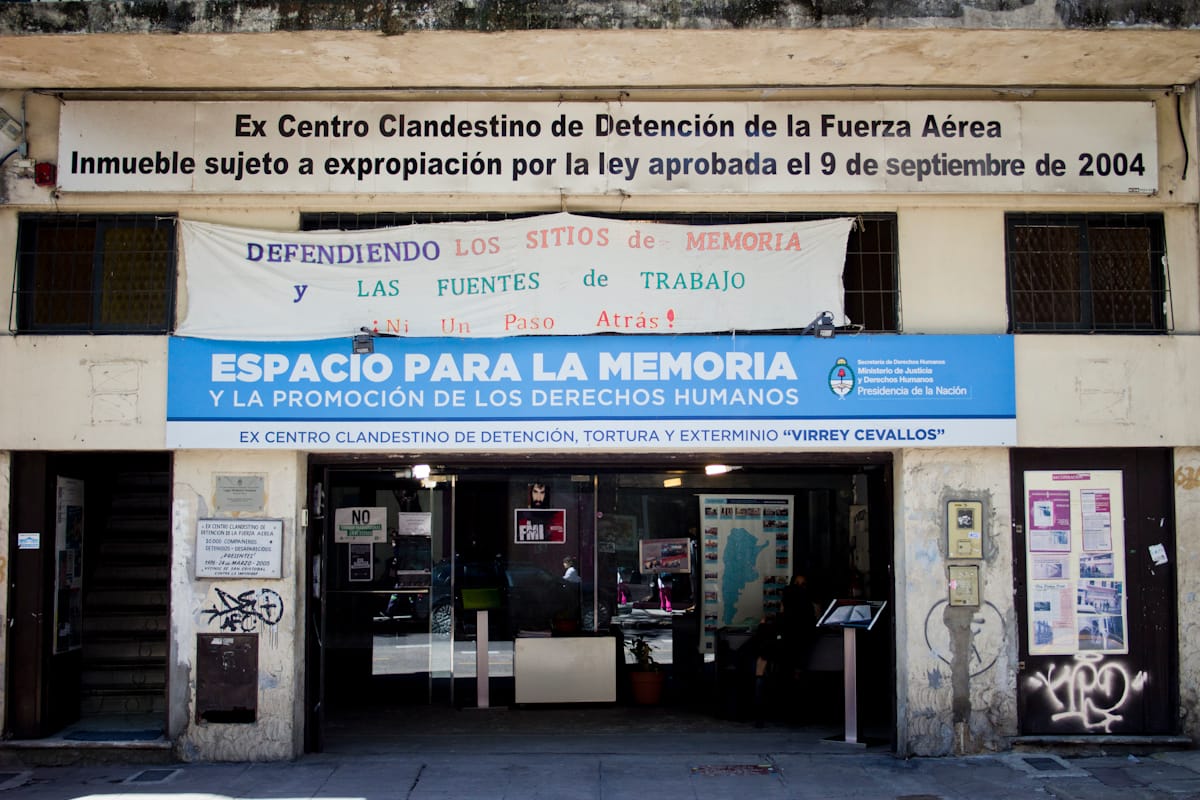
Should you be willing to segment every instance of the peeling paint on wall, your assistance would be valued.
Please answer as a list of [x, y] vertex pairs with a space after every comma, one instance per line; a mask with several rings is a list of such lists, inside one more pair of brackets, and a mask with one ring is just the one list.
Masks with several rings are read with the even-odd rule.
[[[905, 553], [897, 561], [897, 573], [905, 583], [897, 589], [897, 602], [904, 602], [907, 634], [897, 646], [906, 650], [907, 694], [897, 711], [904, 715], [902, 753], [917, 755], [943, 755], [1005, 749], [1008, 738], [1016, 733], [1015, 666], [1017, 645], [1012, 604], [1011, 539], [1007, 508], [1008, 468], [1006, 452], [981, 449], [973, 454], [905, 451], [903, 458], [903, 532], [898, 531], [898, 545]], [[982, 503], [982, 559], [950, 559], [947, 511], [949, 500]], [[955, 564], [979, 565], [981, 600], [979, 607], [950, 606], [948, 567]]]
[[1193, 491], [1200, 488], [1200, 468], [1192, 465], [1184, 465], [1177, 468], [1175, 474], [1175, 478], [1176, 486], [1185, 491]]
[[[262, 495], [267, 516], [295, 519], [294, 496], [279, 488], [303, 483], [295, 453], [236, 454], [214, 451], [175, 453], [175, 498], [173, 544], [176, 567], [173, 572], [172, 636], [177, 652], [171, 678], [172, 730], [177, 756], [184, 760], [235, 761], [284, 760], [299, 756], [302, 742], [304, 676], [303, 648], [298, 646], [296, 628], [303, 625], [297, 617], [303, 603], [294, 580], [215, 581], [195, 578], [198, 520], [211, 515], [216, 475], [264, 475]], [[257, 716], [252, 724], [231, 725], [195, 720], [194, 682], [197, 634], [226, 632], [258, 634]], [[287, 537], [282, 555], [286, 573], [295, 575], [297, 554], [303, 552], [303, 538]]]
[[93, 425], [105, 424], [140, 425], [139, 402], [142, 364], [131, 361], [117, 361], [112, 362], [92, 362], [88, 366], [91, 383], [91, 421]]
[[862, 0], [650, 0], [634, 3], [561, 2], [557, 0], [506, 0], [495, 2], [452, 0], [380, 3], [369, 0], [302, 2], [279, 0], [241, 0], [237, 2], [201, 3], [178, 0], [150, 3], [97, 2], [6, 3], [0, 13], [0, 34], [127, 33], [260, 33], [280, 31], [366, 31], [394, 37], [417, 31], [452, 31], [734, 29], [885, 26], [1000, 28], [1105, 28], [1147, 25], [1184, 28], [1200, 23], [1200, 10], [1185, 0], [1019, 0], [1013, 3], [1000, 0], [894, 0], [882, 4]]
[[[1194, 587], [1200, 579], [1200, 537], [1181, 533], [1200, 529], [1200, 471], [1200, 448], [1180, 448], [1175, 451], [1175, 526], [1177, 531], [1175, 564], [1177, 587]], [[1183, 593], [1177, 609], [1179, 630], [1178, 634], [1179, 660], [1178, 668], [1180, 719], [1181, 731], [1196, 740], [1200, 738], [1200, 675], [1200, 608], [1195, 590]]]

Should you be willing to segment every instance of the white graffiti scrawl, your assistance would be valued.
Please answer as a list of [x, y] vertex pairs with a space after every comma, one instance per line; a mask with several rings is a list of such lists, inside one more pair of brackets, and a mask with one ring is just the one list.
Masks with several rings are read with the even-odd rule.
[[1051, 719], [1056, 722], [1070, 720], [1078, 723], [1087, 731], [1109, 733], [1114, 722], [1121, 722], [1125, 718], [1120, 712], [1132, 696], [1141, 692], [1149, 679], [1144, 670], [1132, 675], [1121, 663], [1109, 660], [1099, 653], [1076, 654], [1073, 664], [1064, 665], [1050, 664], [1044, 672], [1037, 672], [1027, 678], [1032, 692], [1043, 690], [1053, 712]]

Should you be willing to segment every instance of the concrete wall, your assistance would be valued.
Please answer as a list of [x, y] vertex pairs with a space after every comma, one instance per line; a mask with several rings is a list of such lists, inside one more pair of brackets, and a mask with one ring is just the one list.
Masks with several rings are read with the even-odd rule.
[[[1133, 447], [1200, 446], [1200, 434], [1191, 411], [1200, 405], [1200, 337], [1025, 336], [1016, 338], [1016, 375], [1019, 447]], [[36, 449], [161, 450], [165, 437], [166, 337], [0, 337], [0, 356], [7, 378], [0, 385], [0, 447], [12, 450]], [[1171, 391], [1164, 391], [1164, 376], [1170, 376]]]
[[1, 336], [0, 341], [0, 360], [4, 365], [4, 379], [0, 394], [0, 407], [3, 411], [3, 446], [12, 449], [161, 450], [165, 439], [166, 374], [166, 337], [116, 336], [77, 337], [31, 336]]
[[[176, 743], [176, 753], [182, 760], [288, 760], [303, 752], [303, 703], [305, 682], [304, 633], [305, 532], [299, 525], [307, 478], [304, 458], [294, 453], [264, 453], [193, 451], [175, 454], [172, 519], [171, 656], [169, 663], [169, 735]], [[262, 475], [266, 477], [266, 512], [241, 515], [284, 520], [282, 579], [197, 579], [195, 567], [197, 520], [204, 518], [239, 515], [217, 513], [213, 508], [216, 475]], [[195, 710], [196, 637], [198, 633], [253, 632], [258, 634], [258, 722], [251, 724], [197, 722]], [[232, 608], [218, 596], [217, 588], [234, 598], [250, 591], [250, 609]], [[282, 602], [283, 613], [274, 623], [275, 613], [253, 614], [262, 602]]]
[[[894, 462], [897, 487], [895, 540], [898, 746], [901, 755], [938, 755], [1003, 750], [1017, 730], [1016, 699], [1017, 616], [1013, 604], [1012, 547], [1008, 451], [990, 448], [973, 450], [906, 450]], [[956, 562], [980, 565], [980, 608], [949, 606], [946, 504], [956, 499], [983, 503], [984, 560]]]
[[127, 33], [33, 36], [0, 34], [0, 88], [23, 90], [193, 90], [199, 88], [243, 93], [275, 91], [376, 90], [391, 94], [438, 91], [440, 98], [460, 96], [462, 91], [523, 91], [530, 97], [606, 99], [670, 96], [673, 89], [728, 89], [744, 96], [786, 98], [791, 93], [824, 90], [841, 99], [857, 99], [874, 87], [892, 87], [903, 96], [912, 96], [915, 88], [951, 91], [974, 86], [982, 90], [1011, 89], [1013, 98], [1036, 99], [1041, 89], [1099, 89], [1189, 86], [1200, 79], [1200, 66], [1194, 57], [1200, 30], [1143, 29], [1084, 31], [1021, 29], [950, 30], [921, 26], [910, 28], [703, 30], [538, 30], [501, 32], [433, 31], [386, 37], [371, 31], [312, 31], [256, 33], [152, 35]]
[[1045, 337], [1023, 336], [1016, 339], [1018, 428], [1019, 445], [1031, 447], [1129, 447], [1197, 445], [1200, 433], [1192, 412], [1200, 401], [1200, 376], [1194, 369], [1200, 354], [1200, 339], [1194, 336], [1158, 337]]
[[1179, 673], [1182, 732], [1196, 741], [1200, 741], [1200, 448], [1190, 447], [1177, 449], [1175, 453], [1175, 497], [1176, 551], [1173, 561], [1178, 589]]

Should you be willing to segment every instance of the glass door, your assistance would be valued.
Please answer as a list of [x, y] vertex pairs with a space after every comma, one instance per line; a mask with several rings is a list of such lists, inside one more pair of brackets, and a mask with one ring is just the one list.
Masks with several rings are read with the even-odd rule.
[[395, 705], [428, 704], [433, 698], [436, 673], [431, 621], [435, 566], [448, 536], [444, 510], [449, 507], [446, 484], [422, 481], [406, 468], [368, 471], [329, 470], [327, 474], [324, 543], [320, 571], [323, 612], [321, 646], [323, 653], [322, 705], [327, 716]]
[[[595, 629], [595, 574], [593, 476], [479, 471], [458, 474], [455, 490], [452, 553], [434, 566], [433, 629], [436, 643], [443, 636], [454, 640], [451, 650], [454, 702], [458, 706], [497, 705], [514, 703], [514, 641], [521, 637], [576, 636]], [[486, 695], [480, 679], [486, 669]], [[449, 584], [449, 592], [438, 590]]]

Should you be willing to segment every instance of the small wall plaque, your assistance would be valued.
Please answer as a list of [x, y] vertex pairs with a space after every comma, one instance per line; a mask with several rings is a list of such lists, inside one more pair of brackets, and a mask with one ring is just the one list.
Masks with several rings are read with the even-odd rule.
[[265, 475], [215, 475], [214, 508], [218, 513], [230, 514], [239, 513], [260, 514], [265, 511]]

